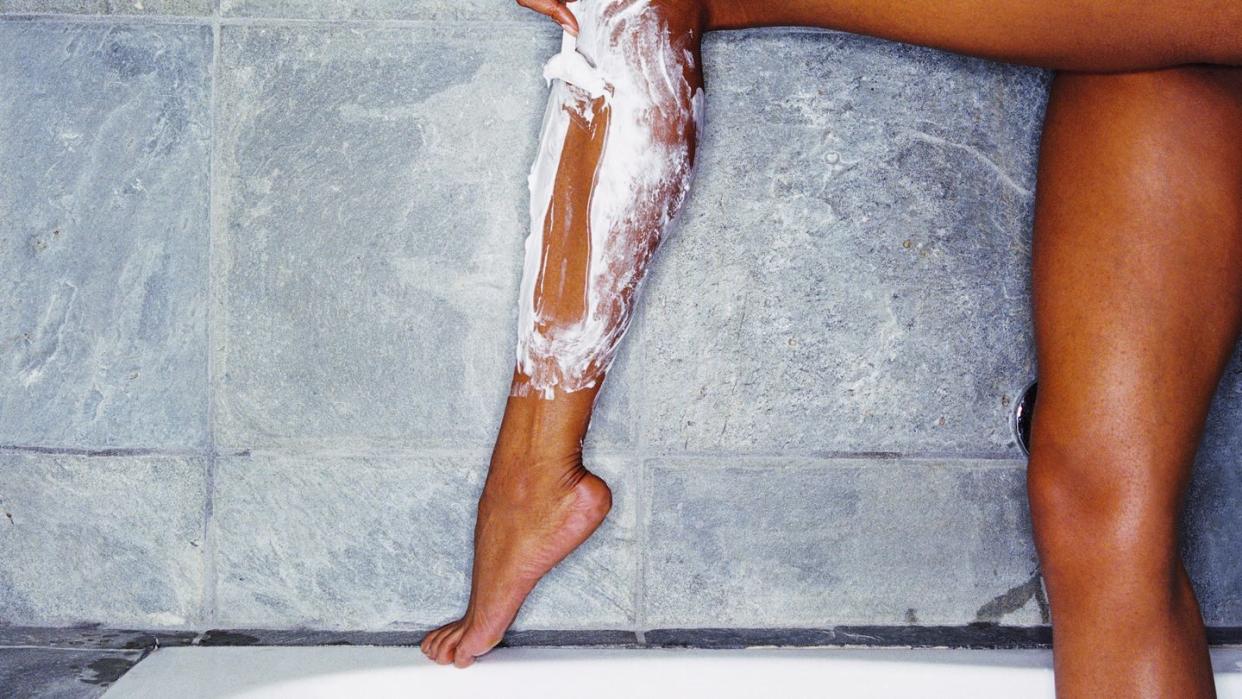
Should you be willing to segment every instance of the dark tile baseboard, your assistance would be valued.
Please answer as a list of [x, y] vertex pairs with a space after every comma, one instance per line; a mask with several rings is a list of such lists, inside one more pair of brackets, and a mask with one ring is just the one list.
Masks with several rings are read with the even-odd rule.
[[645, 632], [646, 645], [657, 647], [684, 647], [726, 649], [763, 646], [806, 647], [839, 646], [990, 648], [1038, 648], [1051, 646], [1051, 631], [1049, 627], [1021, 627], [986, 624], [976, 624], [967, 626], [845, 626], [826, 629], [773, 628], [769, 629], [662, 629]]
[[[1020, 648], [1045, 648], [1051, 645], [1051, 628], [1046, 626], [1024, 627], [981, 624], [962, 626], [845, 626], [823, 629], [797, 628], [709, 628], [657, 629], [640, 632], [621, 630], [529, 630], [508, 632], [501, 646], [510, 647], [622, 647], [732, 649], [762, 646], [803, 647], [861, 646], [930, 648], [935, 647], [993, 649]], [[426, 630], [370, 631], [215, 629], [200, 632], [180, 631], [111, 629], [92, 626], [63, 628], [0, 626], [0, 646], [31, 646], [149, 651], [161, 647], [188, 646], [321, 646], [334, 645], [413, 646], [418, 644]], [[1215, 627], [1208, 630], [1209, 642], [1214, 645], [1242, 645], [1242, 627]]]

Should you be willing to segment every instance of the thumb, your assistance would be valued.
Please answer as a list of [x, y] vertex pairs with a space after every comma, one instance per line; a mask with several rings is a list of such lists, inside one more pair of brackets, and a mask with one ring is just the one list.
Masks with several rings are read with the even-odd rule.
[[580, 30], [575, 17], [561, 0], [517, 0], [518, 5], [546, 15], [556, 21], [567, 31], [576, 36]]

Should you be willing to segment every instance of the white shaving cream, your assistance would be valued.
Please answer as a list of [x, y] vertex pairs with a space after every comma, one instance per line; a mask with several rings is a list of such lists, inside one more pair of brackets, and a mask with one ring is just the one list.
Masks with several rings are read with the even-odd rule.
[[[631, 318], [639, 285], [664, 232], [686, 197], [692, 176], [692, 133], [702, 132], [704, 105], [703, 89], [691, 85], [686, 75], [694, 60], [690, 51], [673, 47], [667, 25], [647, 0], [583, 0], [568, 5], [579, 21], [579, 37], [564, 34], [561, 52], [548, 62], [543, 74], [553, 87], [544, 120], [539, 151], [529, 178], [531, 229], [525, 245], [525, 261], [519, 311], [517, 363], [535, 394], [551, 400], [555, 388], [570, 393], [595, 386], [610, 366]], [[536, 286], [543, 264], [543, 235], [571, 113], [591, 122], [600, 97], [609, 115], [603, 148], [590, 197], [589, 226], [590, 252], [584, 317], [572, 323], [549, 324], [536, 310]]]

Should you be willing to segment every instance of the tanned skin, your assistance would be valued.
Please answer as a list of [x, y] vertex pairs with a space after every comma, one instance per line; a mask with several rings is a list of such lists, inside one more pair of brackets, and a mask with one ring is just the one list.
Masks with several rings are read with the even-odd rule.
[[[672, 41], [685, 42], [694, 61], [683, 66], [694, 85], [702, 85], [698, 46], [705, 31], [762, 26], [806, 26], [846, 31], [1058, 71], [1049, 104], [1038, 176], [1033, 269], [1036, 335], [1041, 383], [1027, 478], [1034, 530], [1052, 611], [1058, 697], [1214, 697], [1203, 622], [1177, 548], [1178, 520], [1210, 402], [1242, 325], [1242, 1], [1218, 0], [1132, 2], [1120, 0], [785, 0], [652, 0], [647, 11], [659, 13]], [[588, 391], [510, 398], [479, 508], [472, 593], [465, 617], [429, 633], [421, 647], [435, 661], [464, 667], [497, 644], [533, 585], [596, 529], [611, 505], [608, 487], [583, 466], [581, 448], [598, 387]], [[583, 129], [569, 129], [552, 205], [586, 216], [590, 177], [599, 161], [599, 141]], [[583, 265], [584, 230], [552, 236], [550, 256]], [[575, 32], [575, 19], [559, 0], [519, 0]], [[694, 139], [694, 132], [661, 133], [661, 137]], [[513, 386], [519, 390], [528, 378], [516, 371]], [[554, 308], [562, 301], [544, 296], [540, 302]]]

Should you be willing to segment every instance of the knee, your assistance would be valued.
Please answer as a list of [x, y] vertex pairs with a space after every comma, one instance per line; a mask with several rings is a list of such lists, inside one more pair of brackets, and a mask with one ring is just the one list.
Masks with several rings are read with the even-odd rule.
[[1239, 97], [1242, 93], [1242, 70], [1208, 65], [1190, 65], [1176, 68], [1122, 73], [1058, 73], [1056, 79], [1058, 90], [1120, 107], [1129, 107], [1142, 113], [1156, 115], [1208, 109], [1236, 112]]
[[1028, 494], [1037, 547], [1043, 571], [1050, 585], [1098, 584], [1101, 577], [1120, 576], [1148, 580], [1173, 579], [1179, 559], [1177, 549], [1178, 487], [1159, 478], [1159, 470], [1142, 458], [1118, 454], [1113, 450], [1083, 444], [1069, 447], [1054, 444], [1035, 448], [1028, 469]]
[[550, 400], [558, 393], [574, 393], [598, 388], [614, 359], [621, 340], [629, 325], [629, 314], [625, 313], [620, 319], [602, 319], [597, 316], [589, 317], [580, 322], [565, 325], [549, 326], [534, 318], [523, 318], [519, 330], [517, 348], [517, 368], [520, 380], [511, 391], [514, 396], [538, 395]]
[[582, 21], [615, 31], [634, 30], [646, 21], [657, 21], [673, 34], [702, 27], [714, 5], [720, 4], [720, 0], [595, 0], [581, 3], [573, 11]]
[[658, 16], [678, 27], [691, 27], [709, 12], [714, 5], [721, 4], [721, 0], [601, 0], [593, 5], [583, 4], [584, 9], [594, 8], [606, 16], [644, 14]]

